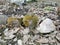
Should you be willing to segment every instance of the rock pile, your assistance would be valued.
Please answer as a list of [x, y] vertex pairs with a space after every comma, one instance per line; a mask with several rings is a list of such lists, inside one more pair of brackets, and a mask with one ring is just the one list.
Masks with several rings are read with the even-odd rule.
[[[4, 8], [2, 11], [1, 9], [2, 15], [0, 15], [0, 45], [60, 45], [60, 17], [58, 14], [57, 16], [57, 12], [56, 8], [58, 7], [50, 6], [51, 7], [50, 9], [48, 5], [48, 8], [44, 7], [45, 8], [41, 8], [41, 4], [38, 2], [33, 2], [35, 3], [30, 3], [24, 6], [20, 5], [22, 6], [18, 6], [14, 4], [12, 5], [9, 4], [7, 9]], [[14, 20], [15, 20], [15, 19], [19, 21], [20, 24], [17, 25], [18, 22], [17, 21], [13, 21], [11, 22], [15, 22], [11, 25], [7, 25], [8, 22], [6, 22], [9, 17], [14, 17]], [[38, 20], [36, 19], [37, 18], [33, 16], [37, 16]], [[29, 23], [29, 26], [24, 26], [28, 24]], [[26, 17], [25, 18], [26, 15], [30, 15]], [[24, 22], [22, 21], [24, 18]], [[12, 18], [10, 21], [13, 20]], [[47, 12], [45, 12], [46, 9]], [[32, 23], [33, 20], [34, 23]], [[27, 21], [28, 23], [26, 23]], [[24, 8], [21, 8], [22, 7]]]

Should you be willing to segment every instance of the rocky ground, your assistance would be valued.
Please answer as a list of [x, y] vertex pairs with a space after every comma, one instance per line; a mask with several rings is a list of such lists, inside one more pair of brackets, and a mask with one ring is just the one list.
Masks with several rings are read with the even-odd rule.
[[[0, 5], [0, 45], [60, 45], [60, 15], [57, 15], [57, 10], [56, 10], [58, 6], [55, 7], [54, 11], [47, 11], [43, 9], [45, 8], [41, 8], [41, 6], [40, 2], [36, 2], [38, 3], [35, 2], [34, 3], [30, 3], [26, 5], [22, 6], [22, 5], [16, 7], [16, 5], [8, 4], [4, 5]], [[16, 27], [16, 23], [14, 27], [5, 26], [7, 25], [6, 22], [7, 18], [14, 16], [17, 17], [21, 18], [22, 17], [26, 15], [26, 14], [33, 15], [31, 14], [37, 15], [39, 19], [37, 27], [34, 29], [30, 29], [29, 27], [25, 27], [25, 28], [22, 26], [21, 25], [17, 26]]]

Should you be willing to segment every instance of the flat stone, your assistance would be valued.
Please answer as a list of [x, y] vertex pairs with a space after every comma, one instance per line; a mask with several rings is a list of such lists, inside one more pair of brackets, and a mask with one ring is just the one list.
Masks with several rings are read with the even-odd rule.
[[23, 41], [25, 44], [28, 40], [30, 36], [31, 35], [24, 35], [23, 37]]
[[16, 28], [15, 26], [14, 30], [15, 28], [14, 33], [17, 33], [20, 29], [21, 28]]
[[15, 37], [13, 41], [17, 41], [17, 37], [16, 39]]
[[14, 3], [18, 5], [22, 5], [20, 4], [24, 3], [24, 0], [10, 0], [10, 3]]
[[41, 33], [48, 33], [53, 31], [57, 29], [56, 28], [52, 20], [48, 18], [46, 18], [37, 28], [37, 30]]
[[18, 45], [23, 45], [22, 42], [23, 41], [19, 39], [18, 41]]
[[3, 38], [5, 39], [11, 39], [15, 37], [15, 35], [11, 35], [9, 36]]
[[6, 24], [6, 22], [8, 18], [8, 16], [4, 15], [0, 15], [0, 24]]
[[41, 38], [40, 40], [39, 38], [37, 42], [42, 43], [48, 43], [50, 41], [46, 38]]
[[24, 34], [28, 34], [30, 32], [29, 29], [30, 28], [25, 28], [25, 29], [20, 31]]
[[56, 36], [56, 38], [60, 43], [60, 34], [59, 32]]

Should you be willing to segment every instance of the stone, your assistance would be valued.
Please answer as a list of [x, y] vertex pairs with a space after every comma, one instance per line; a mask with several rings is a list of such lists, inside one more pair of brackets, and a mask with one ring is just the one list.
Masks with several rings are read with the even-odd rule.
[[16, 28], [15, 26], [14, 30], [15, 28], [14, 33], [17, 33], [20, 29], [21, 28]]
[[7, 28], [6, 28], [3, 33], [5, 34], [3, 35], [7, 34], [5, 33], [8, 32], [9, 29]]
[[48, 13], [48, 15], [47, 13], [48, 17], [54, 20], [56, 20], [58, 16], [59, 15]]
[[33, 41], [37, 39], [39, 39], [39, 35], [35, 35], [32, 39]]
[[15, 35], [12, 35], [4, 37], [4, 39], [11, 39], [15, 37]]
[[23, 37], [23, 41], [25, 44], [28, 40], [30, 36], [31, 35], [24, 35]]
[[57, 25], [55, 26], [60, 25], [60, 20], [56, 20], [55, 22], [54, 20], [54, 24]]
[[59, 41], [58, 43], [57, 41], [57, 45], [60, 45]]
[[4, 35], [8, 37], [9, 36], [13, 34], [14, 33], [13, 29], [5, 32], [4, 31]]
[[39, 33], [39, 31], [35, 30], [31, 31], [35, 34]]
[[[3, 5], [8, 1], [4, 0], [0, 0], [0, 5], [1, 5], [4, 4]], [[5, 3], [3, 3], [3, 2], [4, 2]]]
[[23, 45], [22, 42], [22, 40], [20, 38], [17, 43], [19, 44], [17, 45]]
[[30, 32], [29, 29], [30, 28], [25, 28], [25, 29], [20, 31], [24, 34], [28, 34]]
[[50, 41], [46, 38], [40, 38], [42, 39], [38, 39], [37, 42], [42, 43], [48, 43]]
[[[54, 31], [54, 32], [50, 34], [51, 38], [54, 38], [58, 32], [59, 31]], [[52, 35], [53, 35], [53, 36], [52, 37]]]
[[60, 7], [58, 7], [57, 10], [57, 15], [60, 15]]
[[34, 45], [34, 43], [33, 42], [29, 42], [29, 45]]
[[59, 32], [56, 36], [56, 38], [58, 41], [59, 43], [60, 41], [60, 34]]
[[49, 43], [55, 43], [56, 41], [54, 38], [50, 37], [49, 38]]
[[57, 28], [57, 30], [60, 30], [60, 25], [58, 25]]
[[5, 36], [9, 36], [15, 34], [13, 33], [17, 33], [17, 30], [18, 32], [20, 28], [16, 28], [16, 26], [14, 29], [8, 30], [8, 28], [5, 29], [4, 34]]
[[8, 31], [8, 29], [7, 27], [4, 31], [4, 32]]
[[55, 38], [49, 37], [49, 44], [52, 45], [56, 45], [56, 39]]
[[8, 16], [4, 15], [0, 15], [0, 24], [6, 24], [6, 22], [8, 18]]
[[5, 35], [4, 39], [12, 39], [16, 36], [13, 34], [18, 32], [20, 28], [16, 28], [16, 26], [14, 29], [8, 30], [8, 28], [5, 29], [4, 34]]
[[41, 23], [37, 28], [37, 30], [41, 33], [48, 33], [53, 31], [57, 29], [56, 28], [52, 20], [48, 18], [47, 18], [42, 22]]
[[17, 37], [16, 39], [15, 37], [13, 41], [17, 41]]
[[10, 0], [11, 3], [15, 3], [19, 5], [20, 3], [24, 3], [24, 0]]
[[12, 44], [7, 44], [10, 45]]

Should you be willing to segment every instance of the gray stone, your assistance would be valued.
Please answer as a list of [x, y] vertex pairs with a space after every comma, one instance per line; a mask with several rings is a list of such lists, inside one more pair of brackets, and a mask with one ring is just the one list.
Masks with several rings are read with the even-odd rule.
[[33, 41], [39, 39], [39, 35], [35, 35], [32, 39]]
[[6, 22], [8, 18], [8, 16], [4, 15], [0, 15], [0, 24], [6, 24]]
[[54, 20], [56, 20], [58, 16], [59, 15], [48, 13], [48, 15], [47, 13], [48, 17]]
[[60, 41], [60, 34], [59, 32], [56, 36], [56, 38], [58, 41], [59, 43]]
[[56, 25], [60, 25], [60, 20], [55, 20], [54, 23]]
[[58, 25], [57, 28], [58, 31], [60, 31], [60, 25]]

